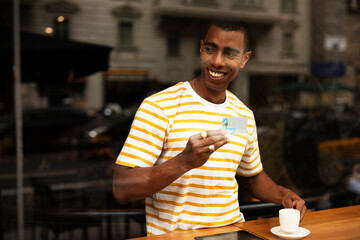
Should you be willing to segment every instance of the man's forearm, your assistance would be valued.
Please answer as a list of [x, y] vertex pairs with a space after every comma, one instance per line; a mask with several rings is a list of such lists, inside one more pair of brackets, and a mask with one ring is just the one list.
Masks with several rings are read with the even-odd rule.
[[[115, 198], [120, 202], [126, 202], [141, 199], [151, 195], [163, 189], [189, 170], [199, 167], [206, 163], [212, 153], [217, 149], [229, 142], [223, 129], [206, 131], [206, 137], [203, 137], [200, 133], [192, 135], [189, 139], [184, 150], [174, 157], [157, 166], [140, 168], [130, 168], [118, 165], [115, 170], [113, 185], [113, 193]], [[213, 150], [209, 147], [212, 146]]]
[[249, 192], [252, 196], [262, 201], [266, 202], [270, 202], [278, 204], [282, 204], [282, 200], [285, 193], [288, 189], [285, 188], [274, 183], [272, 179], [271, 179], [264, 171], [253, 177], [248, 178], [244, 177], [241, 182], [244, 186]]
[[130, 168], [123, 166], [116, 166], [113, 183], [113, 192], [114, 196], [119, 202], [124, 203], [137, 200], [142, 199], [155, 193], [166, 187], [190, 169], [190, 168], [183, 164], [180, 156], [179, 155], [159, 165], [152, 167], [134, 168]]

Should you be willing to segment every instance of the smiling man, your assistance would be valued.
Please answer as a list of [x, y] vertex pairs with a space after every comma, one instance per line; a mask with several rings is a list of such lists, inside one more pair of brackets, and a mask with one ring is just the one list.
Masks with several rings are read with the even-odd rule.
[[219, 23], [218, 26], [214, 24], [210, 27], [206, 35], [205, 40], [201, 41], [200, 55], [201, 57], [201, 75], [190, 82], [193, 89], [204, 99], [217, 104], [225, 102], [226, 93], [229, 83], [235, 79], [240, 69], [244, 68], [251, 55], [251, 51], [248, 51], [248, 38], [246, 34], [246, 30], [244, 26], [239, 24], [236, 29], [236, 25], [229, 25]]
[[[227, 90], [229, 83], [235, 79], [239, 71], [244, 68], [251, 55], [246, 28], [242, 23], [220, 22], [210, 26], [200, 48], [201, 75], [190, 81], [179, 83], [145, 99], [142, 103], [137, 112], [128, 137], [116, 161], [113, 186], [114, 197], [121, 203], [146, 198], [146, 222], [148, 235], [155, 235], [190, 229], [222, 226], [245, 220], [238, 203], [238, 184], [234, 175], [240, 175], [241, 182], [253, 196], [261, 200], [281, 204], [286, 207], [299, 209], [302, 218], [306, 210], [304, 201], [292, 191], [274, 183], [263, 170], [258, 146], [256, 124], [252, 111], [248, 108], [233, 94]], [[234, 132], [229, 132], [228, 124], [232, 124]]]

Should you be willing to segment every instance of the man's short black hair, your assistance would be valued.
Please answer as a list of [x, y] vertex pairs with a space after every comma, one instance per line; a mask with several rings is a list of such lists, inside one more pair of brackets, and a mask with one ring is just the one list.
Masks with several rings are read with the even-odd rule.
[[245, 47], [245, 51], [249, 51], [250, 45], [250, 40], [249, 31], [247, 25], [243, 22], [239, 21], [235, 21], [219, 20], [220, 21], [215, 21], [210, 24], [209, 27], [210, 29], [211, 25], [214, 25], [220, 28], [225, 31], [238, 31], [243, 33], [244, 35]]

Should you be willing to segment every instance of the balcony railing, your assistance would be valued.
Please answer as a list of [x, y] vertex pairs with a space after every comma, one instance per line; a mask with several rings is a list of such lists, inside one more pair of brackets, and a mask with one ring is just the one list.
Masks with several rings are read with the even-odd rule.
[[232, 0], [233, 4], [233, 6], [238, 7], [247, 7], [258, 8], [263, 7], [263, 0]]
[[193, 4], [195, 5], [200, 4], [198, 5], [210, 4], [212, 5], [217, 4], [218, 1], [216, 0], [184, 0], [184, 3], [189, 5]]

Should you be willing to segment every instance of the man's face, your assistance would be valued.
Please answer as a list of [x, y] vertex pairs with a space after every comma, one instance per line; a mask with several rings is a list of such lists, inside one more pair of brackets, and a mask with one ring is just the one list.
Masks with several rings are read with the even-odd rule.
[[237, 31], [225, 31], [214, 25], [212, 25], [207, 33], [204, 41], [201, 41], [200, 55], [201, 59], [201, 67], [202, 71], [201, 75], [201, 79], [208, 89], [222, 91], [226, 89], [231, 81], [235, 79], [240, 69], [244, 67], [251, 55], [251, 51], [245, 52], [244, 33]]

